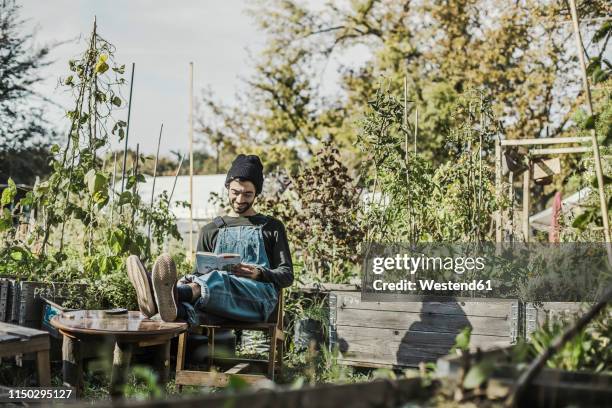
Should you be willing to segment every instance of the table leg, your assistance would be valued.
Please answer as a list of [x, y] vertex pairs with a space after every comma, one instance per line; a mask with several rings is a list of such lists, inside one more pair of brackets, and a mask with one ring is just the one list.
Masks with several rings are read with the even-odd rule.
[[122, 397], [122, 388], [125, 383], [127, 370], [128, 370], [131, 358], [133, 345], [130, 343], [123, 343], [117, 342], [115, 345], [111, 377], [110, 393], [113, 398]]
[[167, 342], [161, 345], [157, 346], [156, 353], [156, 363], [159, 377], [158, 378], [158, 382], [160, 385], [164, 385], [168, 382], [170, 367], [170, 348], [171, 344], [169, 340]]
[[50, 367], [49, 350], [45, 350], [37, 352], [37, 372], [38, 376], [39, 386], [44, 387], [48, 387], [51, 385], [50, 376]]
[[75, 387], [77, 396], [81, 396], [83, 387], [82, 364], [82, 358], [80, 346], [80, 341], [77, 339], [64, 334], [63, 336], [62, 353], [62, 369], [64, 385], [72, 387]]

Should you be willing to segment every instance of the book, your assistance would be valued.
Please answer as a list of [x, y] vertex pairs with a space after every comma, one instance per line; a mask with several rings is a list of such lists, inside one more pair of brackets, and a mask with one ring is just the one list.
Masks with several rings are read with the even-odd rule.
[[200, 274], [205, 274], [213, 270], [221, 270], [231, 272], [233, 267], [241, 262], [241, 258], [240, 254], [228, 253], [217, 254], [209, 252], [196, 252], [196, 257], [197, 269]]

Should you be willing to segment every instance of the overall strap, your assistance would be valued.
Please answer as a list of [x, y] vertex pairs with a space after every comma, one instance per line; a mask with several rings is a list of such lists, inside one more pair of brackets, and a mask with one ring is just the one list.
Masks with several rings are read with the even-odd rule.
[[218, 216], [213, 219], [214, 224], [219, 228], [219, 229], [224, 227], [227, 226], [225, 222], [221, 216]]

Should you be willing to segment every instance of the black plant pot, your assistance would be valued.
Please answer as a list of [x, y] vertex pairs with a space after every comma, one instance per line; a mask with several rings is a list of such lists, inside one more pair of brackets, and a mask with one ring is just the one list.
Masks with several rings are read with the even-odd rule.
[[316, 348], [319, 349], [321, 344], [324, 342], [324, 327], [322, 322], [318, 320], [307, 318], [296, 321], [294, 328], [294, 334], [293, 339], [296, 349], [305, 349], [309, 347], [311, 343], [314, 343]]

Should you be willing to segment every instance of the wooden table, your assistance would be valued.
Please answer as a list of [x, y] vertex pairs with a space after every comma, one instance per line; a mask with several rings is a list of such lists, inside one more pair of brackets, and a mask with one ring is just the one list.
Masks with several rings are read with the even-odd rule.
[[37, 373], [40, 386], [50, 386], [50, 366], [49, 357], [50, 341], [48, 332], [11, 324], [0, 322], [0, 358], [14, 356], [19, 354], [32, 353], [37, 353]]
[[167, 322], [149, 319], [139, 312], [133, 311], [117, 315], [108, 314], [104, 311], [96, 310], [82, 310], [61, 313], [51, 320], [51, 324], [58, 329], [63, 336], [63, 375], [65, 384], [77, 388], [77, 395], [81, 395], [83, 385], [81, 347], [85, 343], [104, 338], [115, 343], [110, 391], [113, 398], [121, 395], [121, 387], [125, 382], [125, 377], [130, 361], [133, 347], [158, 346], [156, 359], [160, 373], [160, 382], [164, 384], [168, 380], [170, 360], [170, 340], [187, 330], [187, 324], [180, 322]]

